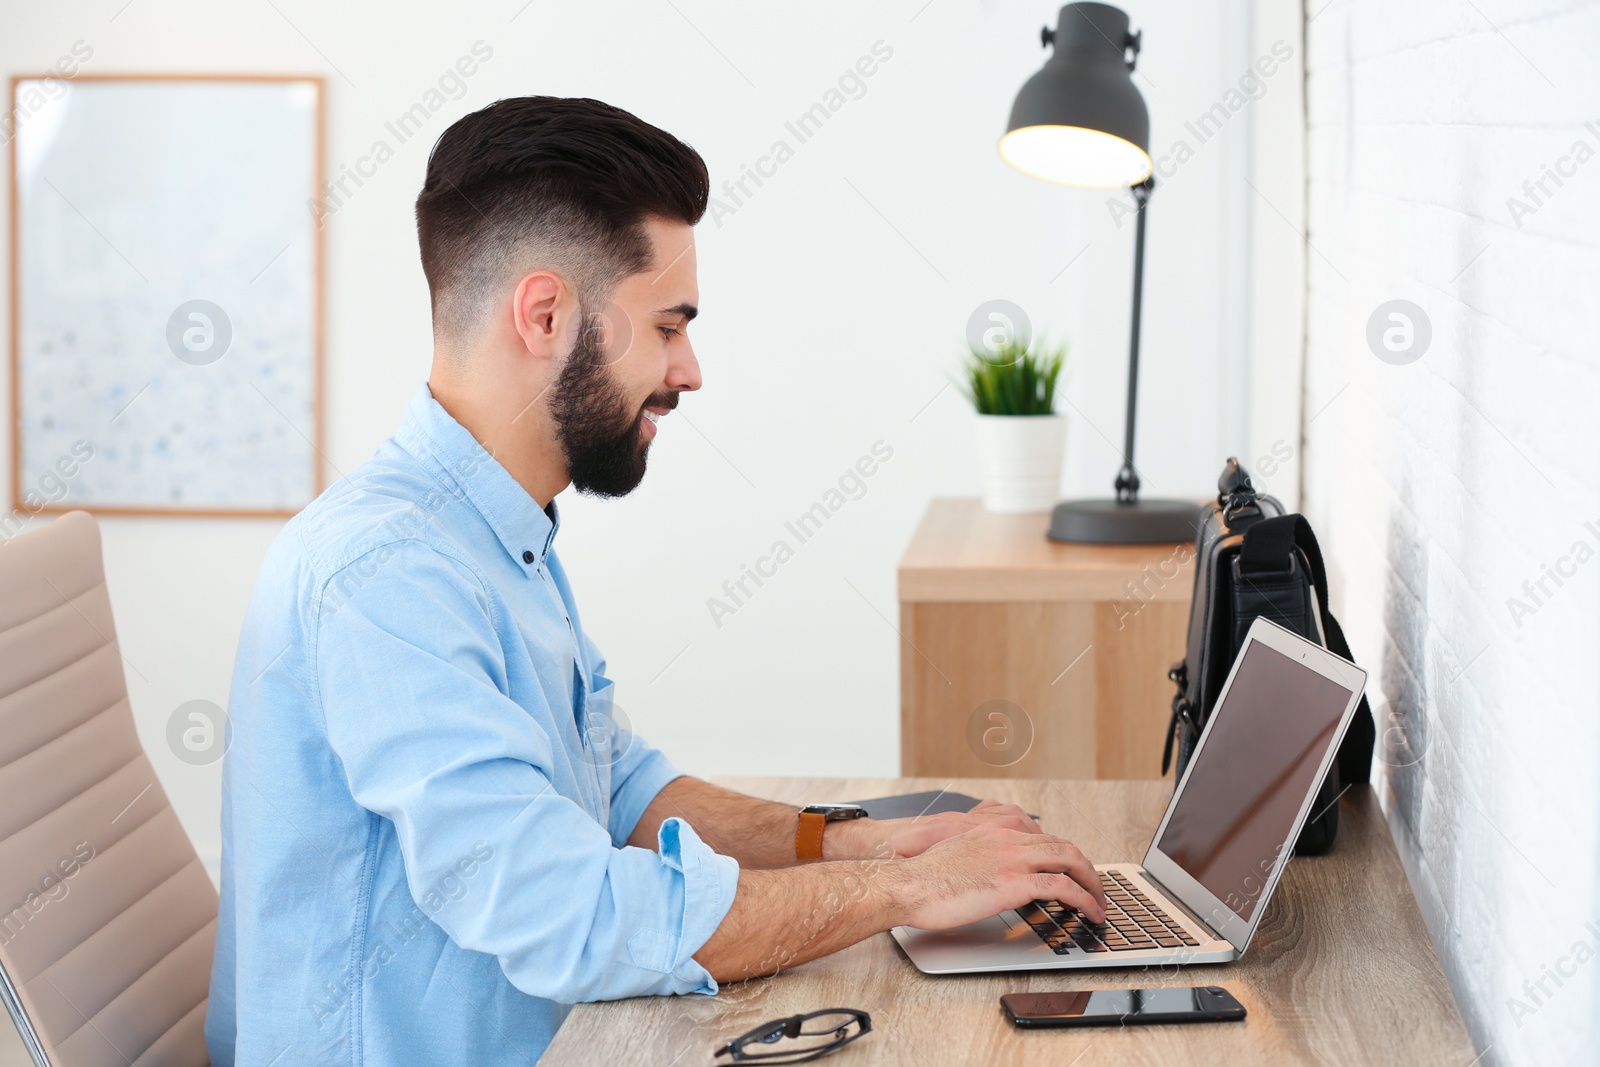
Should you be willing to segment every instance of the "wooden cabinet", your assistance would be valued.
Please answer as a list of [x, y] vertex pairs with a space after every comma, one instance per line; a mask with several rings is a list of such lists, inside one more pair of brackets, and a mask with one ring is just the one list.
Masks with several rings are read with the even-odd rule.
[[1056, 778], [1157, 778], [1173, 688], [1165, 673], [1183, 654], [1193, 579], [1193, 544], [1145, 546], [1062, 545], [1046, 540], [1047, 515], [1010, 516], [987, 513], [975, 499], [933, 500], [898, 570], [901, 635], [901, 774], [909, 776]]

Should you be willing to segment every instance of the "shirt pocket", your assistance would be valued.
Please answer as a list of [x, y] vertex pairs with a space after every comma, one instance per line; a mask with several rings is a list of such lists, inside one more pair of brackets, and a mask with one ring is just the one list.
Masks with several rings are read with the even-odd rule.
[[625, 732], [624, 740], [631, 738], [631, 734], [626, 734], [625, 715], [620, 723], [614, 701], [615, 685], [610, 679], [602, 679], [599, 685], [588, 690], [578, 725], [582, 750], [579, 757], [591, 775], [591, 780], [597, 791], [597, 809], [594, 814], [604, 826], [608, 820], [612, 778], [612, 765], [617, 755], [619, 731]]

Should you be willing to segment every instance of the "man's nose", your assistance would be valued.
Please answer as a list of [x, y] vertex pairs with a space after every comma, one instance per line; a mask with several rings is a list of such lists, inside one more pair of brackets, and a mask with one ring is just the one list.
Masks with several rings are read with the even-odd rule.
[[670, 388], [681, 391], [694, 391], [701, 388], [702, 378], [700, 367], [691, 346], [685, 344], [682, 349], [681, 354], [675, 355], [669, 368], [666, 384]]

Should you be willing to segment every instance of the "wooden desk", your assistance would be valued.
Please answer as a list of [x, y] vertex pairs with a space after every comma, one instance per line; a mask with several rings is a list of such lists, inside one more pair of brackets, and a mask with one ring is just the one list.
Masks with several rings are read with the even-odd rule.
[[[1175, 969], [1116, 969], [931, 977], [916, 971], [885, 932], [842, 952], [767, 978], [724, 987], [717, 997], [646, 998], [576, 1007], [541, 1061], [546, 1064], [672, 1064], [689, 1067], [712, 1063], [712, 1048], [772, 1018], [832, 1007], [856, 1007], [871, 1014], [874, 1032], [822, 1061], [830, 1067], [978, 1065], [1206, 1065], [1364, 1064], [1467, 1067], [1475, 1058], [1371, 788], [1359, 787], [1344, 795], [1338, 846], [1331, 855], [1291, 861], [1247, 954], [1238, 963]], [[1046, 828], [1075, 840], [1096, 862], [1138, 861], [1169, 797], [1165, 782], [996, 780], [724, 778], [721, 785], [792, 802], [838, 801], [941, 787], [1009, 800], [1040, 814]], [[1244, 1022], [1018, 1033], [1002, 1018], [997, 999], [1005, 992], [1223, 984], [1247, 1007]]]
[[933, 500], [898, 568], [901, 647], [901, 772], [906, 775], [1157, 779], [1173, 689], [1165, 673], [1184, 653], [1193, 579], [1193, 544], [1142, 546], [1065, 545], [1047, 541], [1048, 515], [1007, 516], [985, 512], [977, 500]]

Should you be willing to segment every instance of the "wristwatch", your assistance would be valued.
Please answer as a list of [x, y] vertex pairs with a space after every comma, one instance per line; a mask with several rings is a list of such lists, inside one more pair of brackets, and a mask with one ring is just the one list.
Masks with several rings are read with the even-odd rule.
[[813, 804], [802, 808], [799, 812], [795, 851], [796, 859], [803, 862], [822, 859], [822, 839], [826, 823], [867, 817], [868, 813], [862, 806], [854, 804]]

